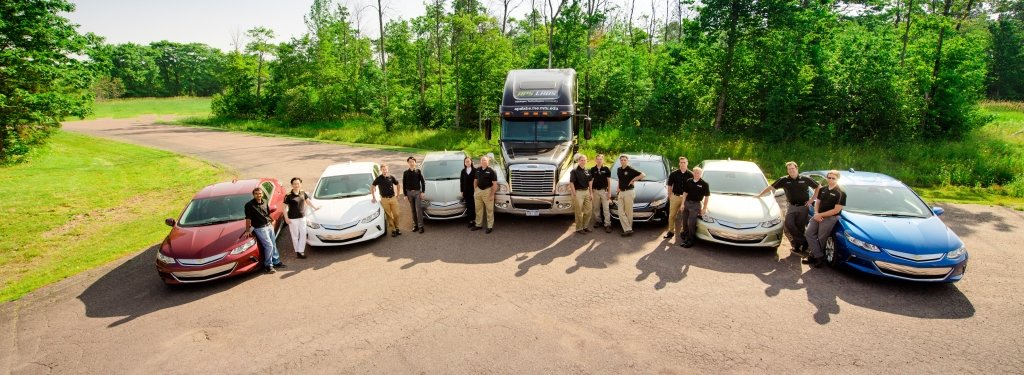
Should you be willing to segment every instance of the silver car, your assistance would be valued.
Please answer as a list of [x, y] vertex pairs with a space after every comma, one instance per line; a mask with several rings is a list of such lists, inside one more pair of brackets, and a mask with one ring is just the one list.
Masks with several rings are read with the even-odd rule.
[[706, 215], [700, 217], [697, 223], [696, 236], [702, 240], [737, 246], [760, 247], [779, 247], [783, 230], [781, 210], [774, 196], [763, 197], [759, 195], [769, 184], [761, 170], [754, 162], [729, 160], [706, 160], [701, 163], [703, 171], [703, 179], [708, 182], [711, 194]]
[[424, 209], [424, 214], [426, 218], [434, 220], [444, 220], [462, 218], [473, 213], [467, 213], [465, 202], [461, 197], [460, 182], [460, 173], [463, 168], [464, 158], [468, 156], [465, 152], [461, 151], [428, 152], [422, 162], [420, 167], [426, 183], [426, 191], [422, 202]]

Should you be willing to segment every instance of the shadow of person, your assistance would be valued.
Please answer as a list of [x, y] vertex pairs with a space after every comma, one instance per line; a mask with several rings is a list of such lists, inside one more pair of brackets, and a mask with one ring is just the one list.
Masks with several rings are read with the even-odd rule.
[[641, 273], [636, 277], [636, 281], [643, 281], [652, 274], [657, 275], [659, 280], [655, 285], [655, 289], [662, 289], [669, 283], [676, 283], [682, 280], [691, 267], [726, 273], [747, 274], [759, 275], [768, 285], [778, 284], [780, 289], [786, 284], [783, 280], [784, 272], [776, 274], [780, 265], [788, 264], [789, 260], [780, 261], [774, 249], [735, 247], [721, 244], [699, 241], [691, 249], [678, 246], [671, 241], [663, 241], [655, 250], [641, 258], [635, 266]]
[[690, 255], [688, 250], [677, 246], [674, 247], [670, 242], [659, 245], [651, 252], [640, 258], [636, 264], [636, 268], [641, 271], [634, 280], [638, 282], [646, 280], [652, 274], [656, 275], [659, 279], [654, 286], [655, 290], [660, 290], [666, 287], [667, 283], [677, 283], [684, 279], [689, 271], [690, 265], [687, 258]]
[[308, 257], [300, 260], [296, 254], [289, 230], [286, 226], [282, 228], [277, 241], [282, 262], [287, 264], [287, 268], [279, 269], [282, 279], [294, 277], [307, 270], [317, 270], [325, 268], [339, 262], [343, 262], [370, 252], [374, 243], [381, 240], [380, 238], [353, 244], [327, 247], [307, 247], [305, 253]]
[[775, 262], [775, 267], [771, 270], [767, 272], [760, 272], [753, 274], [757, 277], [764, 283], [768, 285], [765, 290], [765, 295], [769, 297], [775, 297], [779, 295], [782, 290], [798, 290], [804, 287], [801, 281], [802, 268], [801, 267], [801, 257], [792, 253], [786, 257], [780, 257], [776, 251], [774, 258]]
[[836, 270], [824, 266], [820, 268], [812, 268], [801, 276], [808, 300], [816, 309], [812, 320], [821, 325], [828, 324], [834, 316], [840, 313], [839, 301], [873, 310], [912, 317], [928, 319], [962, 319], [972, 317], [975, 313], [975, 308], [968, 298], [954, 284], [938, 283], [921, 283], [881, 278], [844, 269]]
[[644, 247], [639, 246], [624, 239], [617, 235], [609, 238], [607, 234], [594, 232], [589, 238], [594, 238], [590, 245], [585, 247], [585, 250], [575, 258], [575, 264], [566, 269], [565, 273], [570, 274], [574, 273], [582, 268], [599, 269], [605, 269], [614, 264], [618, 263], [620, 257], [642, 251]]
[[171, 287], [165, 286], [154, 270], [154, 261], [159, 244], [145, 250], [102, 276], [82, 292], [77, 298], [84, 304], [86, 316], [94, 318], [122, 317], [107, 327], [113, 327], [123, 324], [150, 313], [185, 304], [219, 293], [234, 287], [252, 277], [255, 273], [201, 283]]

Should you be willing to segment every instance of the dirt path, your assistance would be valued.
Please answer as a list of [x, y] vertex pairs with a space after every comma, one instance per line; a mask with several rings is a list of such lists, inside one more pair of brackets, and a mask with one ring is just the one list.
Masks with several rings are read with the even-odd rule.
[[[808, 269], [785, 246], [776, 252], [701, 244], [687, 250], [660, 240], [661, 228], [640, 226], [632, 239], [597, 232], [584, 237], [570, 234], [571, 218], [520, 218], [499, 216], [494, 234], [467, 231], [463, 223], [428, 223], [427, 232], [340, 248], [316, 249], [304, 261], [287, 256], [288, 268], [274, 275], [254, 275], [175, 290], [166, 289], [155, 274], [153, 248], [49, 286], [0, 308], [0, 373], [448, 373], [819, 373], [830, 372], [879, 373], [1019, 373], [1024, 371], [1024, 283], [1017, 268], [1024, 262], [1021, 246], [1022, 214], [1000, 207], [946, 205], [946, 222], [966, 240], [972, 259], [965, 281], [954, 285], [920, 285], [881, 281], [831, 269]], [[138, 120], [101, 120], [67, 123], [64, 129], [193, 155], [235, 168], [242, 177], [265, 175], [284, 179], [297, 175], [311, 182], [329, 162], [384, 159], [398, 168], [406, 154], [153, 124]], [[286, 234], [279, 243], [290, 250]]]

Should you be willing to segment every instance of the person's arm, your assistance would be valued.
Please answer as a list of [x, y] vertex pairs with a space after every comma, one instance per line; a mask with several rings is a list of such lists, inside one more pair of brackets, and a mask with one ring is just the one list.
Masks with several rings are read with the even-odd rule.
[[678, 211], [682, 213], [685, 209], [685, 204], [688, 194], [689, 193], [684, 191], [684, 192], [681, 197], [682, 201], [682, 204], [680, 204]]
[[825, 217], [829, 217], [839, 215], [839, 214], [842, 210], [844, 206], [840, 204], [836, 204], [836, 205], [833, 209], [820, 214], [823, 218]]
[[578, 178], [574, 168], [570, 173], [570, 191], [573, 201], [574, 202], [575, 202], [576, 196], [576, 190], [575, 185], [576, 187], [576, 182]]
[[636, 182], [645, 178], [646, 176], [647, 175], [643, 172], [639, 172], [641, 173], [636, 177], [634, 178], [630, 181], [630, 185], [634, 185], [635, 183]]
[[245, 228], [239, 238], [243, 238], [248, 236], [250, 237], [252, 236], [251, 229], [251, 221], [248, 217], [245, 220]]
[[808, 182], [809, 186], [811, 186], [814, 190], [813, 196], [804, 204], [808, 207], [810, 207], [811, 206], [816, 198], [818, 189], [820, 186], [817, 182], [812, 179], [808, 177], [805, 177]]
[[377, 191], [378, 187], [376, 183], [375, 183], [371, 185], [371, 201], [372, 203], [376, 203], [377, 201], [376, 197], [377, 195]]
[[394, 178], [392, 182], [396, 187], [397, 188], [396, 192], [396, 196], [404, 195], [403, 185], [402, 181], [397, 180], [397, 178]]
[[769, 191], [770, 192], [776, 189], [771, 185], [769, 185], [758, 194], [758, 196], [763, 197], [769, 195]]
[[710, 195], [708, 195], [704, 197], [701, 210], [700, 212], [700, 216], [704, 216], [706, 214]]
[[420, 193], [420, 198], [422, 199], [425, 195], [426, 187], [425, 180], [420, 169], [418, 169], [417, 172], [418, 177], [420, 186], [421, 186]]
[[310, 200], [309, 195], [304, 192], [303, 191], [304, 197], [304, 205], [307, 206], [311, 208], [315, 211], [321, 209], [318, 207], [313, 205]]
[[291, 223], [290, 219], [288, 217], [289, 205], [286, 203], [284, 203], [283, 212], [282, 216], [287, 224], [290, 225]]

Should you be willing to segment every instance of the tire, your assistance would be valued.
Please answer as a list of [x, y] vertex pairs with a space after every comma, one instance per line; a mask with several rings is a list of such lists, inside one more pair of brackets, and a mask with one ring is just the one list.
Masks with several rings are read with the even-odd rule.
[[824, 249], [825, 260], [831, 268], [837, 268], [841, 266], [843, 262], [837, 253], [835, 243], [835, 236], [829, 236], [826, 240]]

